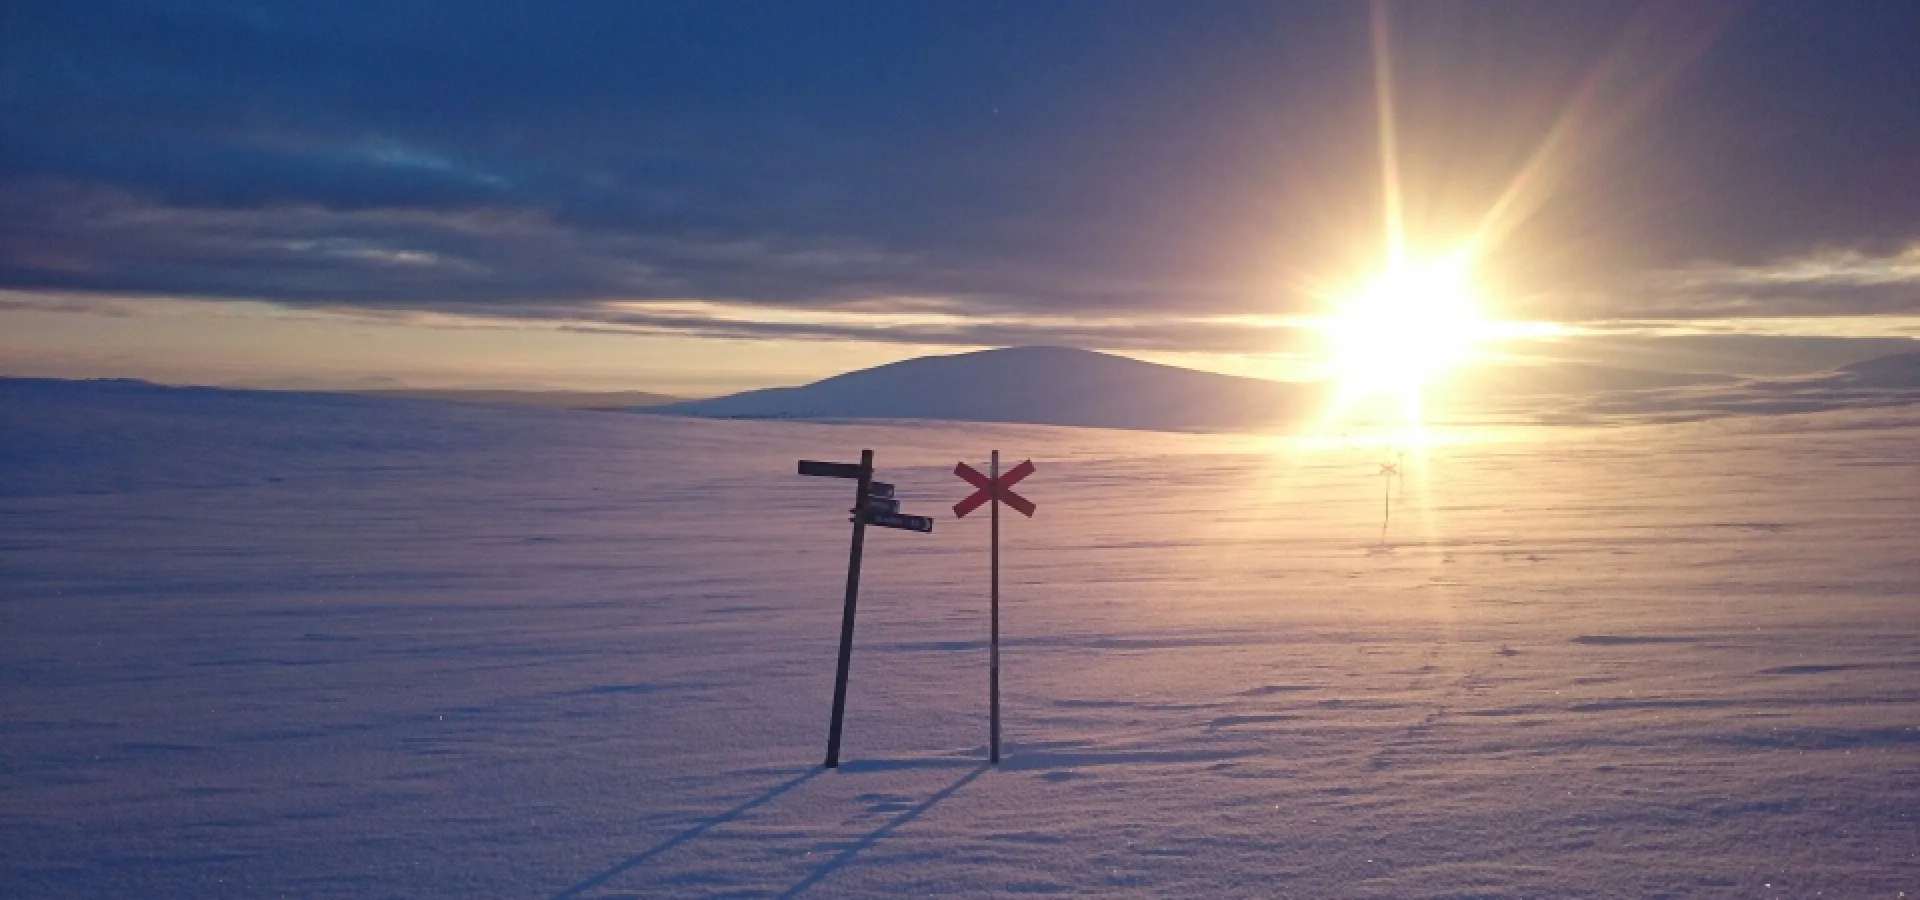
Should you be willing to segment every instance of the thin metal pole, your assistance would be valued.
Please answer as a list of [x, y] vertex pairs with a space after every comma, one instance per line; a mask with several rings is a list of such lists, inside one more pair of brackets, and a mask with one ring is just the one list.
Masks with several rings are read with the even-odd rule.
[[1380, 544], [1384, 547], [1387, 528], [1390, 520], [1391, 500], [1391, 488], [1394, 475], [1391, 469], [1383, 472], [1383, 522], [1381, 531]]
[[852, 533], [835, 690], [825, 764], [826, 768], [838, 768], [839, 753], [852, 650], [856, 606], [866, 520], [866, 501], [873, 472], [873, 450], [863, 449], [852, 516]]
[[999, 594], [1000, 570], [999, 553], [1000, 487], [998, 481], [1000, 476], [999, 453], [996, 449], [991, 455], [990, 472], [993, 494], [991, 501], [991, 572], [990, 709], [990, 762], [997, 765], [1000, 760], [1000, 699]]

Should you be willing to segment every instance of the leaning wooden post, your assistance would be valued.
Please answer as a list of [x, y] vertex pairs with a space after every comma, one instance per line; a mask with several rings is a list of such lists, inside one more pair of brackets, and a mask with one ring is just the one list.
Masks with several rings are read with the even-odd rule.
[[798, 475], [856, 480], [855, 502], [851, 512], [852, 532], [835, 689], [825, 763], [827, 768], [837, 768], [849, 674], [865, 528], [869, 525], [925, 533], [933, 531], [932, 518], [901, 513], [893, 484], [874, 481], [873, 450], [864, 448], [859, 464], [802, 460], [798, 464]]
[[866, 517], [867, 495], [872, 478], [874, 453], [871, 449], [863, 449], [852, 514], [852, 532], [835, 689], [825, 764], [826, 768], [837, 768], [849, 674]]

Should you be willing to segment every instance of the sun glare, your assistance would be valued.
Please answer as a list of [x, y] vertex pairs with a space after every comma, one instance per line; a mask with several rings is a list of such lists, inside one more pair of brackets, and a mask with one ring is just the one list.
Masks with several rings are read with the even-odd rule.
[[1350, 401], [1381, 394], [1399, 398], [1418, 395], [1429, 381], [1470, 359], [1487, 326], [1462, 261], [1450, 260], [1432, 264], [1402, 263], [1391, 268], [1350, 296], [1336, 301], [1334, 313], [1324, 321], [1331, 374]]

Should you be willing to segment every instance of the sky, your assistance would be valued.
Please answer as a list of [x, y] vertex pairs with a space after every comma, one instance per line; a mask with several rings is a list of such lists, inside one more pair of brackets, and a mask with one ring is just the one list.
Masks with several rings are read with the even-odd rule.
[[1383, 264], [1386, 196], [1397, 195], [1408, 252], [1436, 255], [1474, 246], [1474, 282], [1490, 315], [1540, 326], [1497, 349], [1515, 361], [1578, 360], [1664, 369], [1768, 373], [1805, 371], [1911, 348], [1920, 331], [1920, 52], [1920, 5], [1907, 0], [1652, 3], [1524, 2], [838, 2], [78, 3], [0, 5], [0, 374], [250, 385], [344, 383], [650, 390], [693, 396], [798, 382], [910, 356], [1016, 344], [1065, 344], [1222, 371], [1286, 378], [1312, 373], [1311, 316]]

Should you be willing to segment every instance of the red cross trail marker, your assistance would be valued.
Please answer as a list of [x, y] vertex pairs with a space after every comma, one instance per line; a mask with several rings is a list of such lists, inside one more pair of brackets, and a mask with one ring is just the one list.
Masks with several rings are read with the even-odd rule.
[[997, 765], [1000, 759], [999, 646], [999, 506], [1004, 503], [1030, 518], [1035, 514], [1036, 506], [1009, 488], [1035, 472], [1035, 465], [1028, 459], [1002, 475], [999, 470], [999, 451], [991, 454], [990, 474], [983, 475], [962, 461], [956, 465], [955, 474], [975, 487], [976, 491], [952, 507], [956, 517], [964, 517], [985, 503], [995, 499], [991, 509], [991, 615], [990, 664], [990, 761]]
[[1036, 468], [1029, 459], [997, 478], [983, 475], [963, 462], [957, 464], [955, 474], [978, 488], [975, 492], [953, 506], [956, 517], [964, 517], [988, 501], [997, 485], [1000, 500], [1028, 517], [1032, 517], [1036, 510], [1035, 505], [1010, 490], [1012, 486], [1035, 472]]

